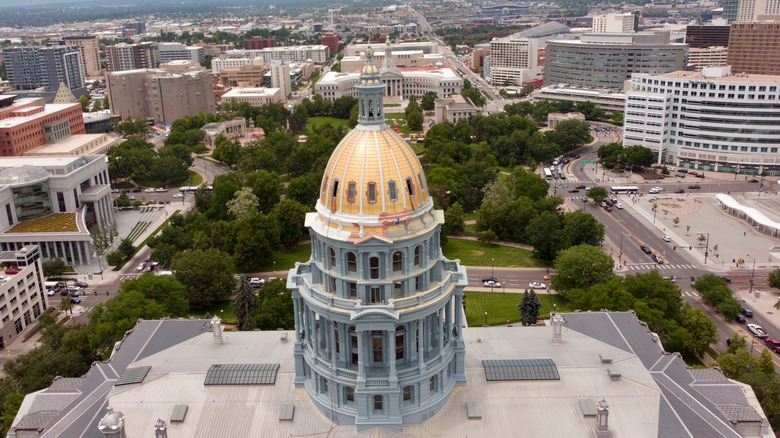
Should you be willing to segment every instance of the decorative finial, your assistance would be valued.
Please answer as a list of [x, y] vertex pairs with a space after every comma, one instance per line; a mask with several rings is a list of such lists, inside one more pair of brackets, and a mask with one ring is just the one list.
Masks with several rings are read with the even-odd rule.
[[373, 50], [371, 48], [370, 44], [369, 44], [366, 50], [365, 54], [367, 59], [372, 59], [374, 54]]

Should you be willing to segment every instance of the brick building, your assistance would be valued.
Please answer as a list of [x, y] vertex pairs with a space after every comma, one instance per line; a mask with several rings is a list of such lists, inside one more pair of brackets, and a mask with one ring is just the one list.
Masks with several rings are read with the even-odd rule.
[[250, 39], [246, 39], [244, 42], [244, 48], [247, 50], [260, 50], [266, 48], [276, 47], [276, 37], [264, 37], [256, 36]]
[[21, 156], [26, 152], [48, 143], [53, 143], [75, 134], [86, 134], [80, 103], [63, 104], [45, 104], [42, 98], [25, 98], [17, 100], [15, 95], [0, 96], [0, 156]]
[[327, 33], [322, 36], [320, 41], [321, 45], [324, 45], [328, 47], [331, 54], [338, 54], [339, 39], [338, 35], [334, 33]]

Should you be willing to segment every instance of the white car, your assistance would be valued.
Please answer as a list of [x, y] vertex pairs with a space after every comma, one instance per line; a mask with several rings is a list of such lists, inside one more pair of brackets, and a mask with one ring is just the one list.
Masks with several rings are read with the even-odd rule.
[[664, 235], [662, 238], [663, 241], [667, 242], [671, 242], [671, 238], [667, 235]]
[[153, 188], [148, 188], [143, 191], [146, 193], [154, 193], [155, 191], [155, 189]]
[[544, 283], [536, 282], [530, 282], [529, 284], [529, 288], [532, 289], [546, 289], [546, 285]]
[[756, 324], [747, 324], [747, 327], [750, 332], [757, 337], [763, 339], [768, 337], [768, 334], [760, 325]]
[[157, 188], [153, 191], [158, 192], [166, 192], [169, 190], [166, 188]]
[[657, 194], [661, 192], [661, 189], [657, 187], [656, 187], [649, 189], [649, 193], [652, 194]]
[[145, 265], [146, 264], [142, 263], [137, 266], [136, 271], [143, 271], [145, 267]]
[[489, 280], [491, 281], [487, 281], [483, 282], [483, 285], [486, 287], [500, 287], [500, 284], [496, 281]]
[[619, 203], [619, 202], [615, 204], [615, 207], [619, 209], [623, 209], [623, 207], [622, 203]]
[[183, 194], [181, 193], [177, 193], [173, 195], [173, 198], [183, 198]]

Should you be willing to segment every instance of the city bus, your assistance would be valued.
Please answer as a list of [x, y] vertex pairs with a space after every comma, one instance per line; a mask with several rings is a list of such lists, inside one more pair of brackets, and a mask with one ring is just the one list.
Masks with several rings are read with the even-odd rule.
[[611, 191], [613, 194], [626, 193], [637, 193], [640, 189], [636, 186], [613, 186], [615, 187], [611, 187]]
[[180, 188], [180, 192], [184, 194], [190, 194], [195, 193], [198, 189], [198, 187], [194, 186], [188, 187], [190, 186], [183, 186], [181, 187]]
[[552, 173], [549, 168], [544, 168], [545, 179], [550, 180], [552, 179]]

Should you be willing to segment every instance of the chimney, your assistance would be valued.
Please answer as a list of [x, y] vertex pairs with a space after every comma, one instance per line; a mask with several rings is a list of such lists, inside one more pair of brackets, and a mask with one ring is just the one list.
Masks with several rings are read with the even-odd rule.
[[553, 343], [562, 343], [562, 329], [563, 317], [560, 315], [554, 312], [551, 318], [551, 321], [553, 329]]
[[154, 428], [155, 434], [155, 438], [168, 438], [167, 431], [167, 426], [164, 420], [158, 418], [157, 422], [155, 424]]
[[120, 412], [114, 412], [112, 406], [107, 406], [107, 413], [100, 421], [98, 425], [98, 429], [105, 437], [118, 438], [127, 438], [125, 430], [125, 422], [124, 415]]
[[213, 336], [213, 344], [223, 344], [223, 328], [220, 323], [221, 321], [218, 316], [214, 316], [211, 321]]
[[597, 410], [597, 421], [596, 434], [597, 438], [611, 438], [611, 433], [608, 428], [608, 424], [609, 406], [605, 399], [603, 399], [598, 403]]

